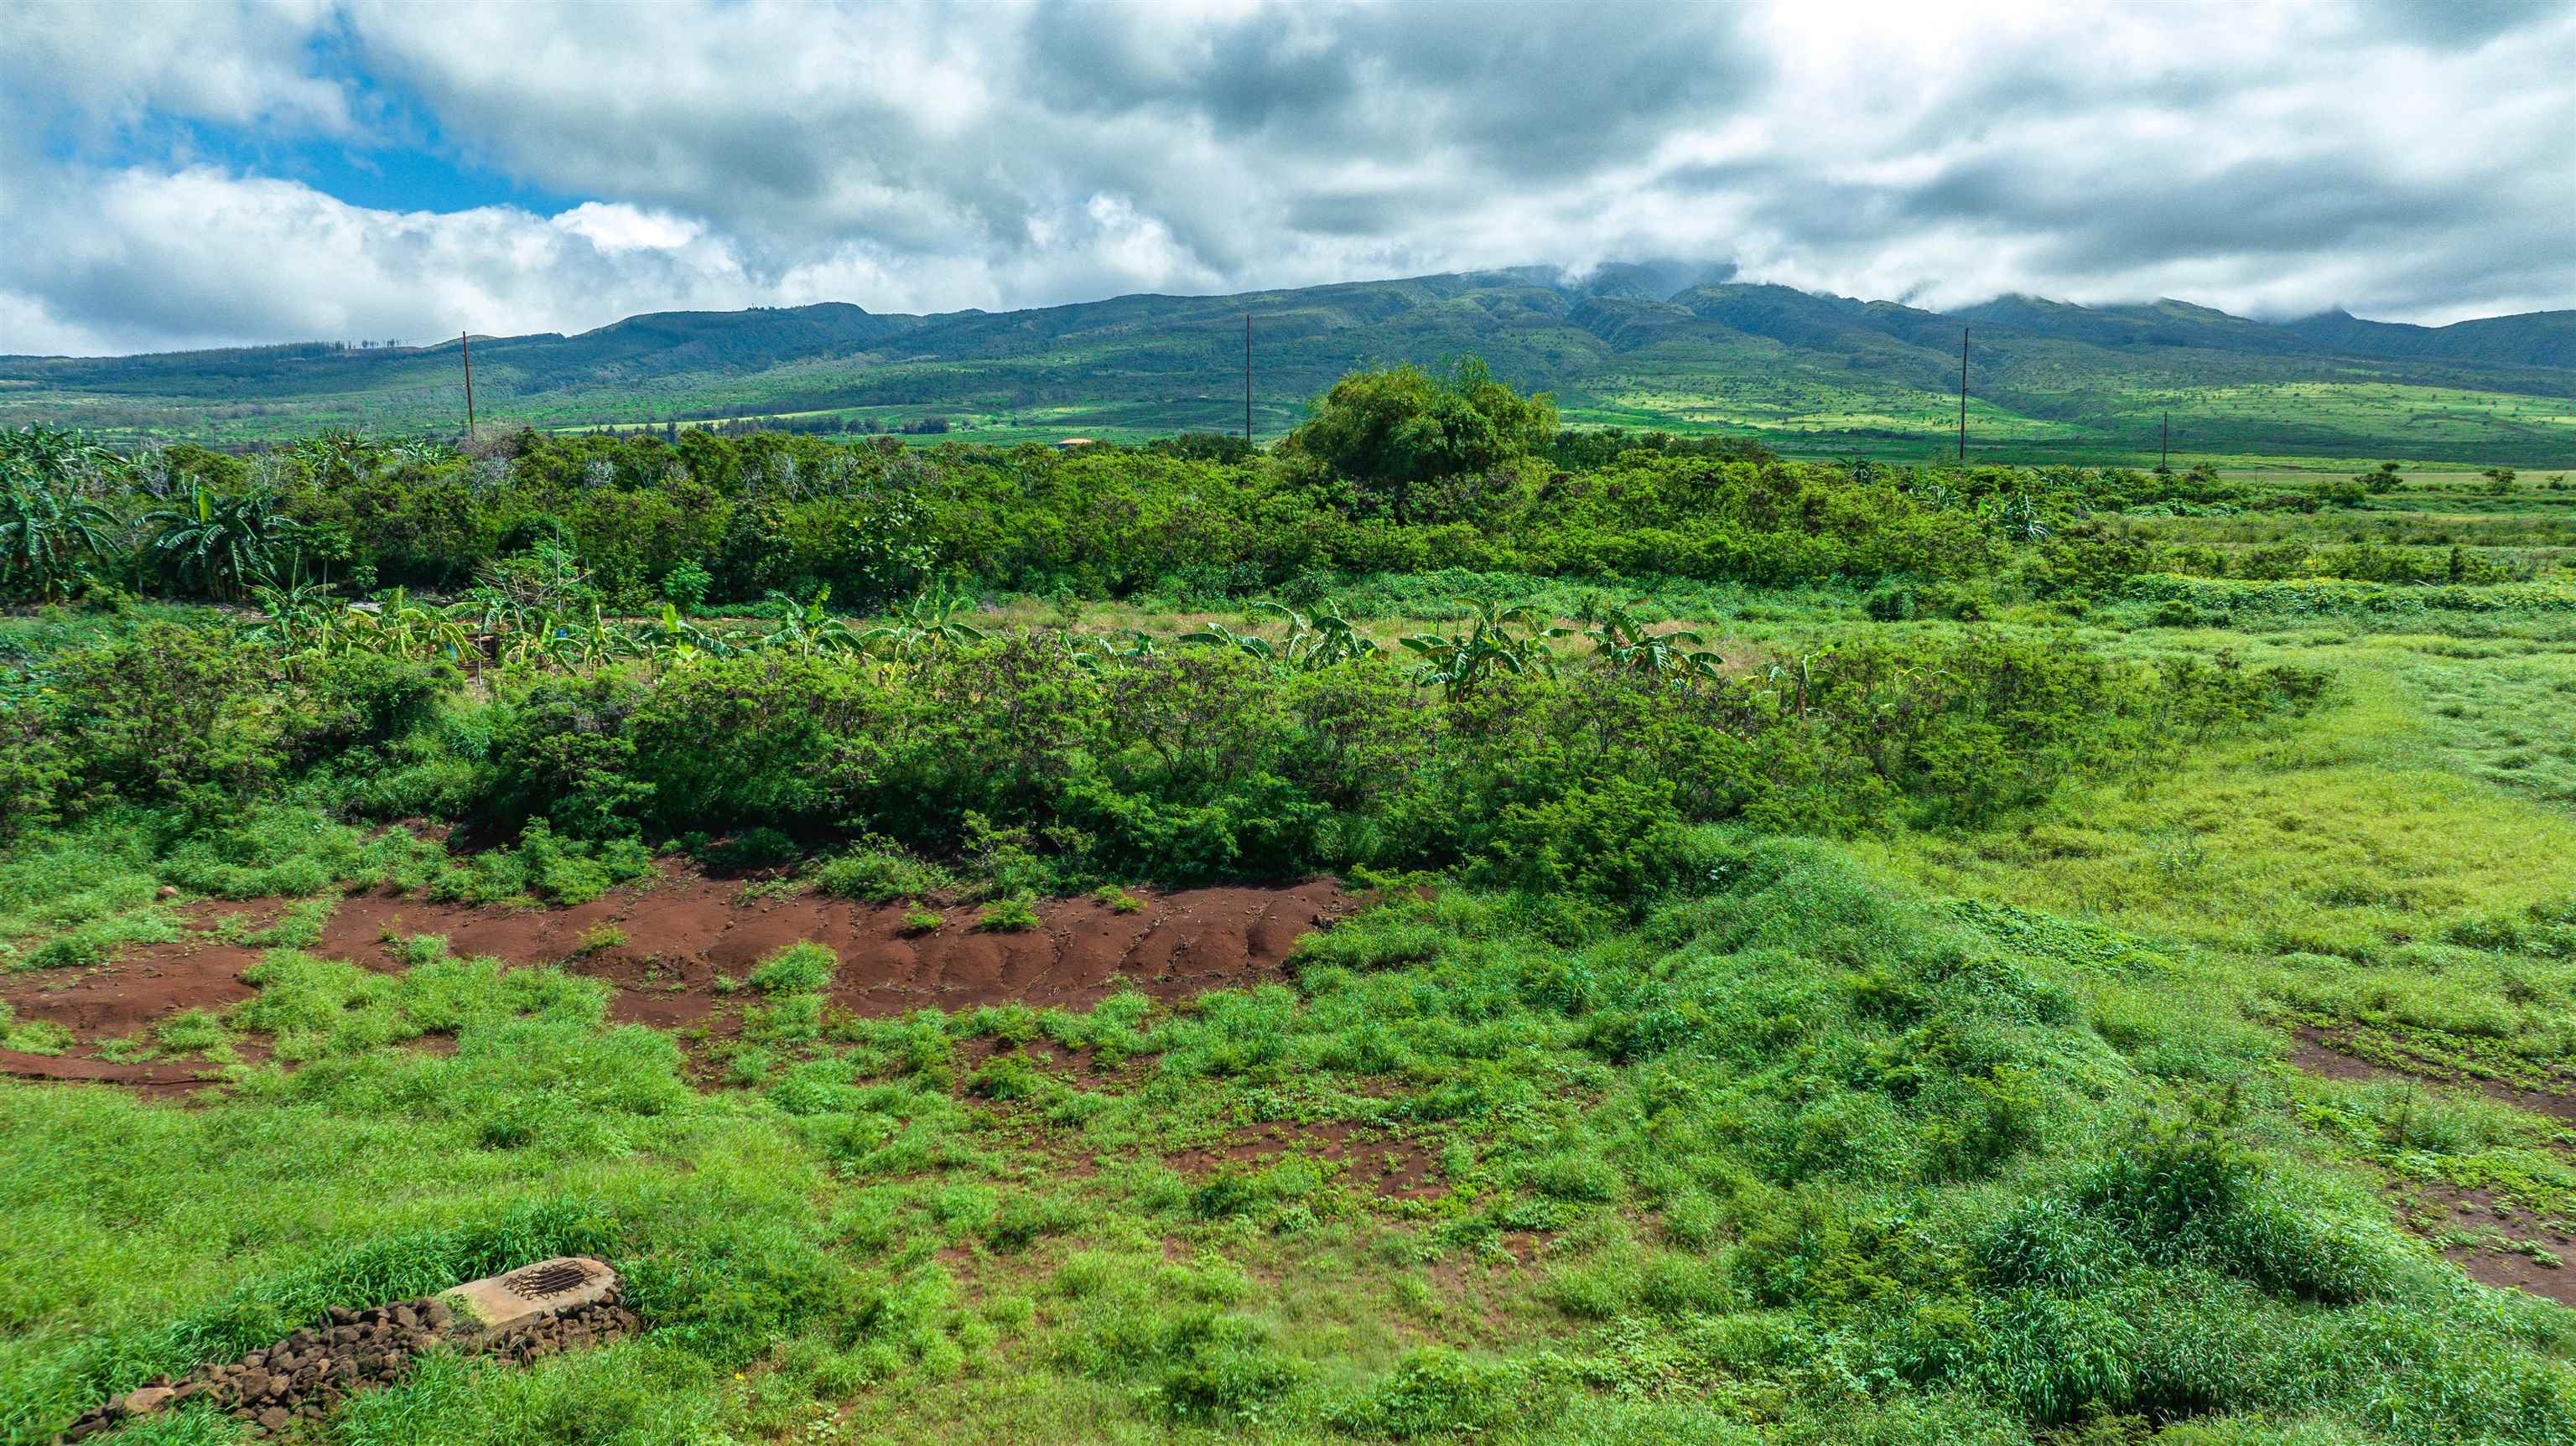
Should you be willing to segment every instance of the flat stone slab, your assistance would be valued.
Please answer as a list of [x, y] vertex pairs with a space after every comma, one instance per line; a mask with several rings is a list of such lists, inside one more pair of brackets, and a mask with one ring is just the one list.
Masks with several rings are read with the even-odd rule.
[[568, 1256], [542, 1261], [499, 1275], [465, 1283], [439, 1295], [463, 1317], [458, 1323], [492, 1333], [611, 1298], [618, 1289], [618, 1276], [605, 1262], [592, 1257]]

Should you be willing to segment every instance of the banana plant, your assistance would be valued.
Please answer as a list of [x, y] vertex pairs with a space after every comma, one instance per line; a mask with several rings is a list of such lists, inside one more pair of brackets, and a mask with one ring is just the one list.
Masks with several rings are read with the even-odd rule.
[[252, 578], [273, 572], [281, 546], [296, 541], [307, 529], [285, 513], [275, 493], [260, 489], [223, 496], [199, 483], [185, 507], [147, 512], [141, 524], [159, 529], [151, 544], [152, 553], [176, 576], [219, 598], [239, 597]]
[[690, 666], [704, 659], [731, 655], [732, 647], [723, 637], [685, 618], [675, 604], [666, 602], [642, 644], [648, 670], [656, 675], [669, 668]]
[[1141, 660], [1157, 656], [1157, 643], [1150, 634], [1137, 630], [1132, 632], [1130, 642], [1122, 648], [1103, 635], [1081, 638], [1069, 632], [1064, 635], [1066, 647], [1074, 663], [1088, 672], [1099, 674]]
[[1257, 660], [1268, 662], [1279, 661], [1280, 653], [1269, 640], [1256, 635], [1236, 633], [1221, 623], [1211, 621], [1196, 631], [1178, 635], [1176, 642], [1211, 645], [1242, 653]]
[[1764, 686], [1756, 691], [1755, 697], [1769, 696], [1778, 704], [1783, 712], [1793, 712], [1802, 719], [1811, 715], [1816, 684], [1816, 666], [1835, 654], [1835, 646], [1829, 644], [1817, 650], [1800, 656], [1793, 662], [1775, 660], [1766, 666], [1763, 676]]
[[1454, 698], [1501, 674], [1539, 673], [1554, 676], [1558, 663], [1550, 641], [1570, 634], [1571, 628], [1541, 624], [1539, 611], [1529, 603], [1506, 605], [1473, 599], [1458, 599], [1469, 611], [1468, 626], [1455, 633], [1429, 632], [1403, 637], [1400, 644], [1422, 659], [1415, 677], [1422, 687], [1440, 687]]
[[83, 494], [77, 469], [93, 444], [57, 442], [49, 429], [32, 428], [0, 437], [0, 505], [0, 584], [49, 601], [70, 595], [94, 577], [96, 568], [114, 561], [122, 552], [114, 514], [102, 503]]
[[1345, 618], [1321, 611], [1309, 618], [1282, 604], [1265, 600], [1252, 604], [1252, 611], [1274, 613], [1286, 621], [1288, 632], [1278, 650], [1280, 658], [1299, 670], [1312, 670], [1375, 655], [1379, 651], [1374, 643], [1358, 633]]
[[986, 632], [957, 618], [972, 605], [972, 599], [966, 593], [943, 586], [920, 594], [892, 611], [889, 621], [856, 635], [859, 648], [877, 655], [905, 661], [984, 640]]
[[245, 634], [247, 638], [272, 644], [287, 652], [317, 649], [328, 651], [339, 609], [331, 595], [335, 584], [305, 579], [299, 566], [285, 579], [268, 572], [251, 583], [251, 595], [262, 614], [262, 621]]
[[830, 589], [818, 588], [810, 601], [800, 602], [779, 590], [768, 590], [767, 597], [782, 607], [782, 618], [778, 626], [759, 640], [758, 646], [766, 649], [790, 651], [801, 657], [862, 651], [864, 635], [852, 629], [846, 621], [830, 613], [826, 607]]
[[1702, 634], [1682, 628], [1659, 634], [1653, 632], [1629, 610], [1638, 603], [1613, 605], [1603, 612], [1598, 622], [1582, 634], [1594, 644], [1593, 658], [1602, 664], [1619, 671], [1661, 676], [1688, 675], [1715, 679], [1721, 675], [1722, 656], [1705, 648]]

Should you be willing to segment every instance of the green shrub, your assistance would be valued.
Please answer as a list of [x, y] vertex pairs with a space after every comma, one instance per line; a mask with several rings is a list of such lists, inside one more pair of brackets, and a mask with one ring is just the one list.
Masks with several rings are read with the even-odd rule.
[[852, 849], [829, 860], [813, 870], [812, 877], [817, 887], [834, 896], [882, 904], [918, 899], [949, 889], [955, 881], [945, 872], [881, 838], [870, 837]]
[[1882, 622], [1906, 621], [1915, 617], [1920, 607], [1916, 588], [1891, 581], [1883, 582], [1866, 594], [1863, 600], [1863, 611], [1872, 620]]
[[830, 988], [839, 961], [833, 950], [809, 940], [781, 948], [758, 964], [746, 979], [749, 985], [764, 994], [773, 995], [822, 992]]
[[1522, 1415], [1536, 1379], [1530, 1368], [1522, 1363], [1475, 1358], [1441, 1345], [1410, 1350], [1393, 1369], [1354, 1398], [1334, 1407], [1327, 1418], [1336, 1429], [1354, 1436], [1400, 1440], [1443, 1435], [1470, 1435], [1488, 1431]]
[[1041, 922], [1033, 901], [1025, 897], [1012, 897], [993, 901], [983, 906], [979, 915], [978, 928], [996, 932], [1020, 932], [1038, 928]]

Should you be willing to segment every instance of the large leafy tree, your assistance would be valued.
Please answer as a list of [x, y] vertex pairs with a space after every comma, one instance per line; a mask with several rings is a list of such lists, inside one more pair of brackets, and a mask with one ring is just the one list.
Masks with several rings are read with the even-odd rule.
[[1310, 420], [1286, 439], [1284, 448], [1352, 481], [1400, 521], [1411, 521], [1416, 487], [1441, 478], [1490, 470], [1546, 447], [1559, 423], [1552, 398], [1545, 394], [1524, 397], [1495, 379], [1483, 361], [1470, 357], [1458, 361], [1445, 378], [1410, 364], [1347, 375], [1311, 405]]
[[51, 600], [75, 593], [120, 551], [117, 520], [108, 507], [89, 492], [90, 480], [112, 476], [124, 463], [115, 453], [75, 433], [38, 426], [0, 433], [0, 590]]

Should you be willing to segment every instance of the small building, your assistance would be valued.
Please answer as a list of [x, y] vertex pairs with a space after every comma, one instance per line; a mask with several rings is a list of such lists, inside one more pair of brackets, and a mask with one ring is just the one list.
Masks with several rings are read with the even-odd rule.
[[1058, 440], [1051, 445], [1058, 450], [1069, 450], [1094, 445], [1094, 439], [1086, 437], [1071, 437]]

